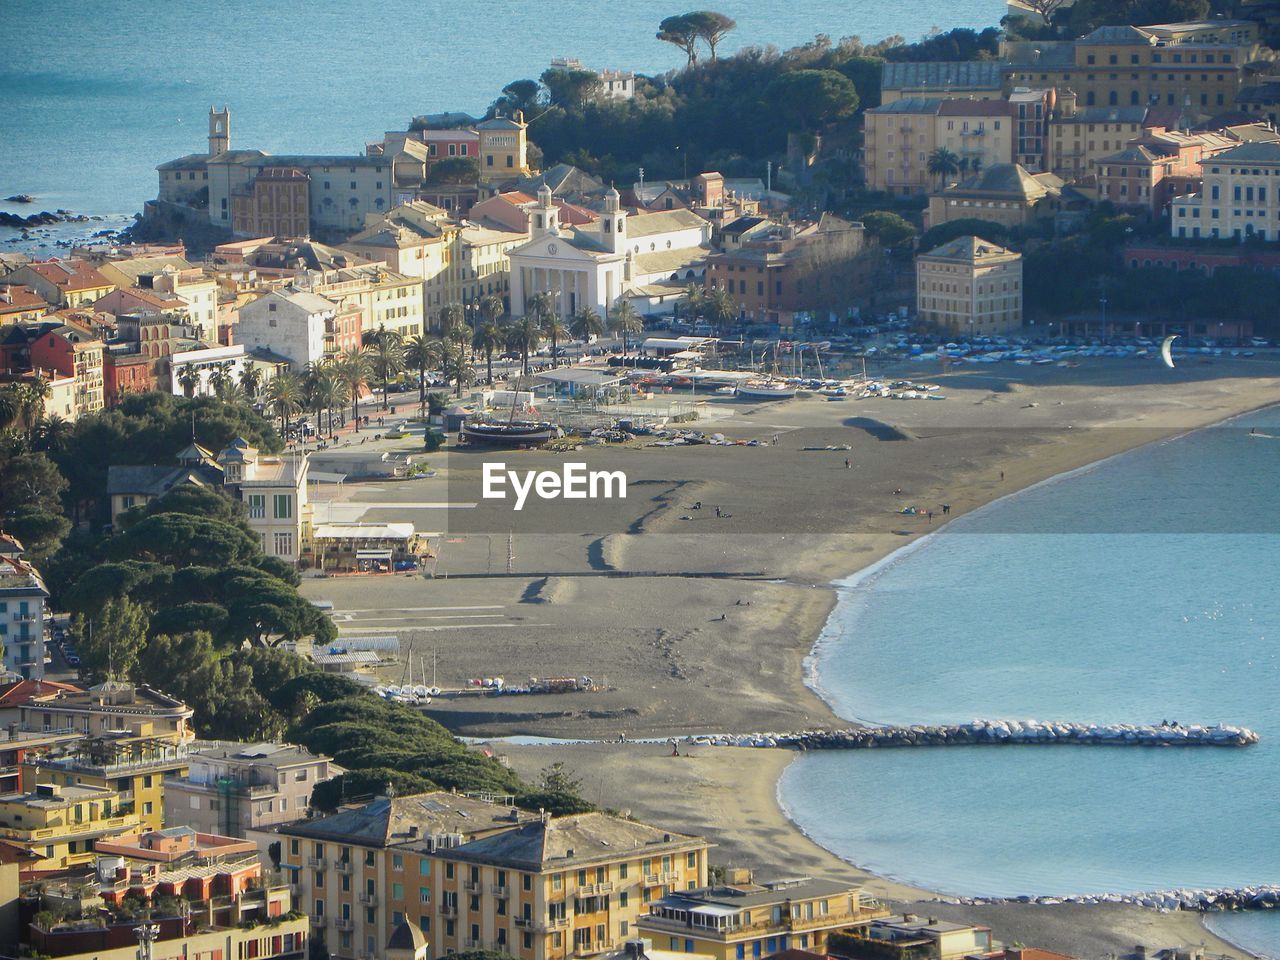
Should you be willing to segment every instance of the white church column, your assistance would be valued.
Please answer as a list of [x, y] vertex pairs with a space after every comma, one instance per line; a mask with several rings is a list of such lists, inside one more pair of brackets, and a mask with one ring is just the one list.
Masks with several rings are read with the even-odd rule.
[[520, 266], [510, 270], [510, 291], [509, 295], [510, 305], [510, 311], [513, 316], [521, 316], [524, 312], [524, 267]]

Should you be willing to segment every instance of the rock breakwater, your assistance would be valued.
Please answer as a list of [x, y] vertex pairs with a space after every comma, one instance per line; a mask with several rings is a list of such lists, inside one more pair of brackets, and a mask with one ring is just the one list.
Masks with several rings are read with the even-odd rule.
[[1235, 888], [1179, 889], [1125, 894], [1109, 893], [1089, 895], [1046, 896], [936, 898], [934, 902], [976, 906], [999, 903], [1032, 903], [1046, 905], [1065, 903], [1092, 904], [1128, 904], [1161, 910], [1185, 910], [1209, 913], [1227, 911], [1280, 908], [1280, 885], [1267, 884]]
[[692, 742], [710, 745], [759, 747], [784, 747], [807, 750], [970, 745], [1009, 745], [1064, 744], [1114, 746], [1208, 746], [1241, 747], [1258, 743], [1258, 734], [1247, 728], [1224, 725], [1185, 725], [1167, 722], [1159, 724], [1099, 724], [1047, 721], [975, 720], [967, 723], [935, 725], [872, 726], [843, 729], [737, 735], [723, 735], [687, 738]]

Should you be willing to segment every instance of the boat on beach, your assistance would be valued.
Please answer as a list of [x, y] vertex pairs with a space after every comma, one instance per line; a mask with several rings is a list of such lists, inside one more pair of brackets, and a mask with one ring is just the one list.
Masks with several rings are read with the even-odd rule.
[[745, 399], [774, 400], [790, 399], [796, 397], [797, 389], [786, 381], [781, 379], [770, 377], [748, 380], [737, 387], [737, 397]]
[[528, 447], [541, 445], [560, 435], [560, 429], [554, 424], [547, 421], [535, 421], [513, 420], [508, 422], [471, 421], [465, 422], [461, 429], [461, 438], [464, 443], [482, 446], [515, 447]]

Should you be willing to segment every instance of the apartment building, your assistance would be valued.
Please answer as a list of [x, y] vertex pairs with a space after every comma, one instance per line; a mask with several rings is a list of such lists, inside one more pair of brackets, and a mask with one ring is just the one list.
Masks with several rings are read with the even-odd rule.
[[1196, 192], [1200, 187], [1203, 162], [1232, 147], [1234, 142], [1216, 134], [1184, 134], [1160, 130], [1139, 138], [1120, 151], [1102, 158], [1095, 164], [1098, 200], [1109, 201], [1119, 207], [1139, 210], [1150, 216], [1161, 216], [1174, 198]]
[[295, 371], [300, 371], [309, 363], [316, 363], [324, 358], [324, 344], [326, 329], [336, 316], [338, 304], [317, 293], [291, 289], [271, 291], [242, 306], [236, 332], [238, 340], [249, 350], [265, 350], [286, 358]]
[[800, 878], [756, 884], [747, 876], [737, 875], [728, 884], [671, 892], [656, 901], [638, 921], [637, 928], [657, 946], [679, 952], [705, 954], [720, 960], [755, 960], [793, 949], [824, 955], [830, 933], [864, 930], [878, 918], [887, 917], [890, 912], [876, 901], [865, 899], [859, 887], [824, 879]]
[[910, 914], [902, 914], [875, 920], [864, 932], [870, 955], [877, 957], [916, 957], [925, 960], [957, 960], [961, 958], [988, 955], [993, 949], [990, 927], [958, 923]]
[[1078, 94], [1084, 106], [1175, 106], [1209, 116], [1232, 108], [1245, 79], [1251, 75], [1245, 68], [1259, 53], [1257, 24], [1225, 20], [1140, 27], [1124, 25], [1102, 26], [1075, 41], [1021, 41], [1002, 44], [1005, 83], [1019, 86], [1070, 87]]
[[41, 680], [44, 675], [45, 641], [44, 634], [44, 607], [49, 594], [41, 575], [33, 565], [17, 557], [0, 556], [0, 642], [3, 646], [3, 663], [5, 672], [32, 680]]
[[23, 863], [21, 875], [25, 878], [64, 872], [93, 862], [96, 856], [93, 845], [99, 840], [123, 837], [138, 831], [140, 822], [137, 813], [123, 810], [115, 791], [102, 788], [46, 783], [37, 785], [29, 792], [0, 796], [0, 840], [23, 849], [37, 858]]
[[70, 377], [74, 381], [71, 414], [67, 419], [72, 420], [103, 409], [105, 404], [105, 387], [103, 371], [103, 342], [84, 330], [66, 324], [52, 328], [34, 338], [30, 345], [31, 366], [35, 370], [54, 370], [63, 378]]
[[169, 738], [153, 736], [150, 724], [142, 721], [128, 732], [104, 737], [90, 737], [28, 758], [24, 764], [23, 783], [37, 786], [45, 784], [86, 787], [114, 792], [117, 812], [135, 814], [142, 829], [159, 830], [165, 825], [163, 781], [169, 776], [182, 777], [188, 769], [187, 745]]
[[1217, 154], [1202, 164], [1203, 181], [1199, 191], [1172, 199], [1170, 227], [1173, 236], [1183, 238], [1233, 238], [1238, 240], [1255, 235], [1263, 240], [1280, 239], [1280, 143], [1256, 142], [1241, 144]]
[[638, 917], [668, 891], [706, 884], [708, 842], [600, 813], [554, 818], [527, 813], [505, 803], [434, 792], [414, 797], [383, 799], [321, 819], [282, 826], [262, 840], [279, 844], [281, 864], [294, 874], [298, 902], [312, 912], [313, 926], [334, 957], [370, 957], [401, 922], [418, 928], [430, 941], [432, 956], [481, 947], [505, 952], [523, 960], [557, 960], [606, 952], [633, 935]]
[[864, 156], [866, 183], [869, 188], [903, 194], [923, 193], [941, 184], [940, 178], [929, 170], [930, 159], [937, 149], [944, 148], [957, 158], [959, 176], [994, 164], [1012, 162], [1018, 130], [1016, 106], [1004, 100], [965, 100], [925, 98], [906, 98], [866, 111]]
[[137, 686], [117, 681], [106, 681], [87, 690], [60, 690], [48, 696], [38, 697], [19, 707], [19, 725], [22, 730], [47, 732], [66, 731], [92, 737], [109, 737], [124, 732], [182, 743], [195, 738], [190, 725], [193, 710], [178, 700], [144, 685]]
[[59, 308], [76, 308], [94, 302], [114, 289], [116, 284], [103, 275], [89, 262], [79, 259], [30, 262], [21, 266], [6, 277], [6, 282], [31, 288], [48, 303]]
[[244, 838], [250, 830], [261, 830], [307, 817], [313, 787], [335, 775], [332, 759], [292, 744], [266, 742], [252, 744], [230, 743], [194, 744], [188, 756], [189, 769], [185, 776], [168, 777], [164, 783], [165, 822], [186, 824], [197, 831]]
[[917, 280], [917, 312], [920, 319], [954, 333], [971, 336], [1012, 331], [1022, 326], [1022, 255], [974, 236], [958, 238], [916, 258]]

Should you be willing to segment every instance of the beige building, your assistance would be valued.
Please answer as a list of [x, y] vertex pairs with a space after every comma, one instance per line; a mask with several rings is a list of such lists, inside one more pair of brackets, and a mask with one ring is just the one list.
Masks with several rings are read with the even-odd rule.
[[1171, 234], [1180, 238], [1233, 238], [1238, 240], [1255, 235], [1263, 240], [1280, 240], [1280, 143], [1242, 143], [1201, 162], [1203, 181], [1199, 192], [1174, 198], [1171, 203]]
[[790, 949], [825, 955], [830, 932], [853, 933], [888, 915], [888, 910], [875, 901], [864, 899], [860, 888], [847, 883], [821, 879], [801, 878], [758, 884], [746, 875], [730, 877], [730, 882], [718, 886], [672, 891], [654, 903], [638, 920], [638, 930], [658, 947], [689, 953], [707, 954], [718, 960], [760, 960]]
[[921, 320], [958, 334], [977, 335], [1008, 332], [1022, 326], [1022, 258], [1020, 254], [973, 236], [958, 238], [916, 258], [917, 284], [917, 312]]
[[250, 529], [258, 537], [263, 553], [297, 564], [304, 543], [311, 537], [312, 511], [308, 495], [309, 457], [305, 454], [298, 456], [265, 456], [238, 436], [217, 456], [217, 464], [223, 469], [226, 485], [236, 491], [247, 510]]
[[930, 158], [936, 149], [946, 149], [957, 158], [960, 176], [1000, 163], [1012, 162], [1017, 132], [1014, 107], [1005, 100], [969, 100], [921, 98], [906, 98], [865, 111], [865, 173], [867, 187], [902, 194], [924, 193], [940, 185], [940, 178], [928, 170]]
[[385, 329], [408, 337], [423, 332], [424, 309], [423, 282], [415, 277], [394, 272], [377, 263], [365, 264], [302, 274], [294, 283], [297, 287], [318, 295], [335, 304], [340, 310], [359, 307], [366, 332]]
[[402, 922], [418, 928], [430, 942], [433, 957], [464, 950], [492, 949], [523, 960], [559, 960], [608, 952], [635, 935], [638, 918], [669, 891], [706, 885], [707, 841], [600, 813], [553, 818], [527, 813], [506, 804], [441, 792], [376, 801], [315, 820], [283, 826], [259, 839], [269, 848], [278, 842], [281, 864], [295, 876], [296, 902], [311, 914], [314, 935], [323, 937], [330, 955], [345, 960], [373, 955]]
[[60, 690], [51, 695], [34, 699], [20, 707], [19, 720], [20, 729], [27, 731], [52, 732], [67, 731], [90, 737], [109, 737], [128, 729], [136, 734], [184, 744], [195, 737], [190, 725], [193, 710], [180, 701], [149, 687], [109, 681], [85, 690]]
[[1013, 228], [1029, 226], [1038, 221], [1051, 219], [1062, 207], [1063, 181], [1051, 173], [1032, 174], [1017, 164], [1003, 163], [988, 167], [980, 172], [931, 195], [925, 221], [926, 229], [961, 219], [978, 219], [994, 222]]
[[514, 179], [531, 175], [532, 171], [528, 163], [527, 146], [527, 127], [522, 112], [517, 111], [513, 118], [498, 116], [477, 124], [475, 128], [479, 135], [480, 178], [482, 183]]
[[1131, 141], [1143, 135], [1146, 130], [1147, 107], [1097, 107], [1079, 108], [1076, 94], [1069, 89], [1059, 91], [1057, 106], [1049, 122], [1046, 157], [1048, 169], [1068, 183], [1093, 174], [1098, 160], [1120, 150]]
[[244, 838], [248, 832], [298, 820], [307, 817], [312, 789], [319, 783], [329, 780], [337, 771], [330, 757], [313, 754], [303, 746], [266, 742], [253, 744], [235, 743], [206, 743], [193, 745], [188, 755], [188, 774], [164, 780], [164, 815], [167, 823], [182, 824], [199, 832]]
[[95, 858], [94, 845], [99, 840], [126, 836], [139, 830], [139, 816], [132, 811], [122, 812], [120, 799], [113, 789], [44, 783], [36, 785], [30, 793], [0, 796], [0, 839], [36, 855], [39, 859], [23, 865], [22, 876], [60, 873], [93, 862]]
[[869, 947], [882, 947], [871, 955], [880, 956], [918, 957], [928, 960], [958, 960], [962, 958], [989, 954], [994, 949], [990, 927], [959, 923], [907, 914], [875, 920], [865, 934]]

